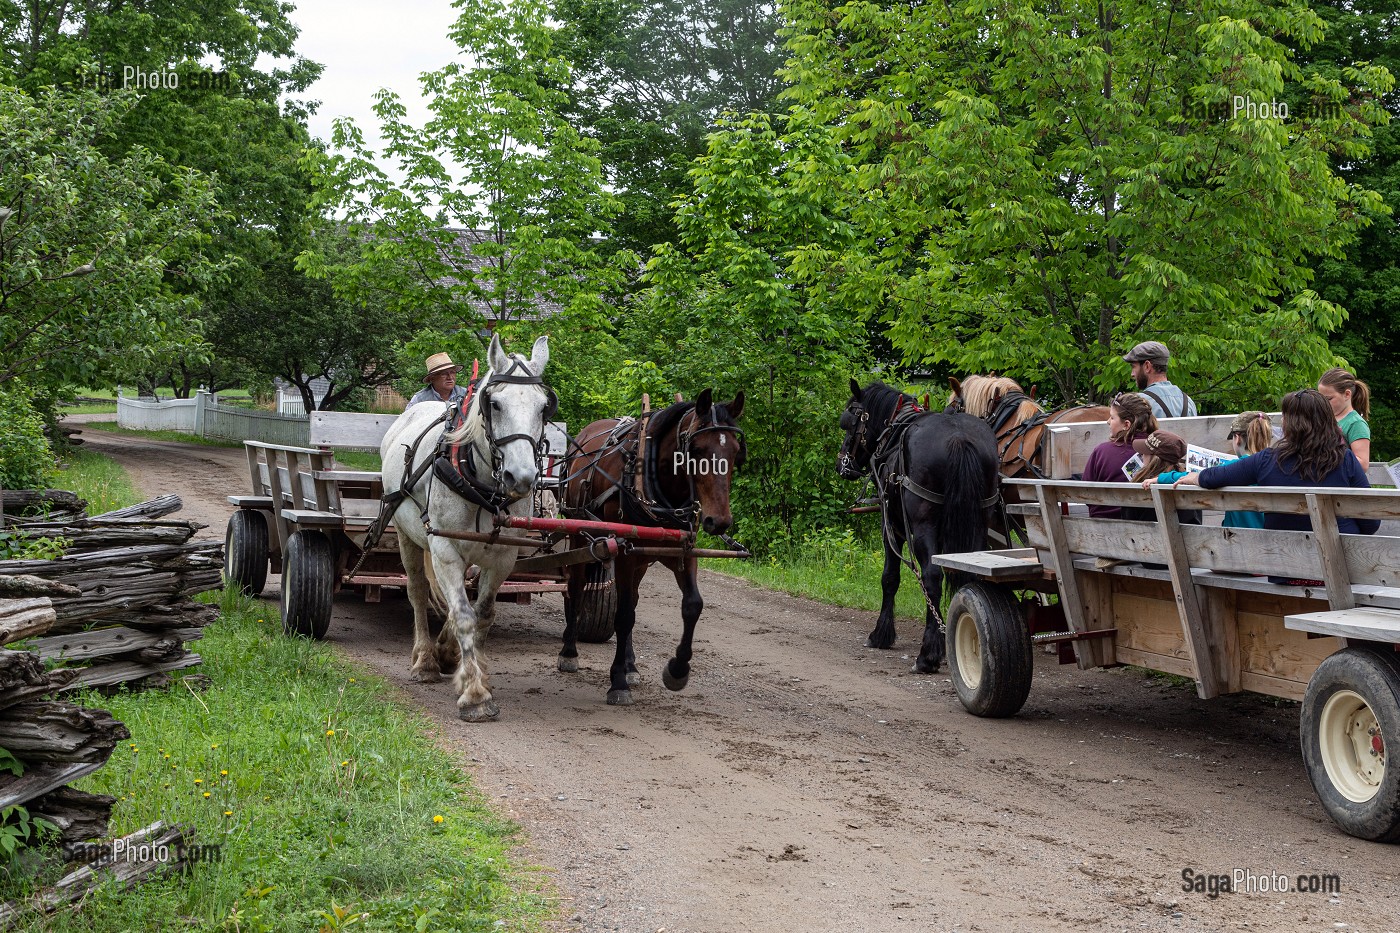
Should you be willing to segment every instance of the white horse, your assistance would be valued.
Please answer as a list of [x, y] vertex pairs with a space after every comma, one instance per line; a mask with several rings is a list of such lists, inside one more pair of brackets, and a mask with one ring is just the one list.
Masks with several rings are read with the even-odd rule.
[[[489, 370], [476, 388], [460, 428], [445, 434], [445, 405], [433, 401], [408, 408], [389, 429], [381, 444], [383, 486], [387, 495], [402, 490], [406, 474], [410, 482], [393, 515], [414, 614], [414, 640], [410, 672], [420, 681], [437, 681], [441, 672], [453, 670], [460, 718], [474, 722], [493, 720], [500, 714], [487, 682], [480, 648], [494, 620], [496, 592], [516, 564], [518, 548], [446, 538], [431, 531], [492, 531], [493, 519], [489, 508], [472, 502], [437, 475], [432, 465], [442, 439], [448, 445], [461, 444], [470, 477], [467, 490], [514, 516], [529, 516], [539, 473], [538, 455], [546, 421], [553, 415], [554, 395], [541, 381], [549, 356], [547, 336], [535, 341], [530, 359], [505, 353], [494, 335], [488, 353]], [[447, 620], [435, 644], [430, 639], [427, 614], [430, 601], [447, 607]], [[476, 605], [468, 599], [464, 582], [469, 566], [480, 567]]]

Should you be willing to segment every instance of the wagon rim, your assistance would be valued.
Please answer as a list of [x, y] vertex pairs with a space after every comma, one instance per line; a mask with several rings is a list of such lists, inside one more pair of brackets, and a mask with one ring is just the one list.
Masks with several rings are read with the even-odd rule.
[[983, 661], [981, 651], [981, 638], [975, 621], [970, 613], [964, 611], [958, 618], [955, 630], [955, 649], [954, 654], [958, 667], [958, 671], [961, 681], [971, 690], [976, 690], [980, 685], [983, 673]]
[[1387, 765], [1384, 741], [1375, 712], [1363, 697], [1354, 691], [1342, 689], [1328, 698], [1321, 713], [1319, 725], [1319, 742], [1322, 761], [1332, 784], [1343, 797], [1355, 803], [1366, 803], [1376, 796], [1383, 784]]

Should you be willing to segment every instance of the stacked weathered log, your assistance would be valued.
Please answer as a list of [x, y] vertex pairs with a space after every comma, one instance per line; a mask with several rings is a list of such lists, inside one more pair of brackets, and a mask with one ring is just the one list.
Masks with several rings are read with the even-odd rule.
[[[61, 842], [69, 844], [104, 836], [114, 798], [77, 791], [65, 785], [102, 767], [118, 743], [131, 736], [107, 711], [82, 707], [57, 697], [81, 687], [102, 687], [125, 682], [143, 686], [161, 682], [173, 671], [199, 664], [201, 658], [187, 647], [217, 615], [217, 608], [191, 600], [195, 594], [220, 587], [221, 545], [190, 540], [203, 525], [163, 518], [181, 507], [178, 497], [166, 496], [141, 505], [89, 518], [82, 514], [86, 504], [70, 495], [49, 491], [30, 498], [6, 491], [3, 500], [7, 531], [31, 538], [64, 538], [68, 546], [58, 559], [0, 561], [0, 646], [26, 639], [23, 650], [0, 648], [0, 745], [24, 766], [21, 775], [0, 772], [0, 808], [20, 804], [59, 827]], [[43, 518], [14, 518], [15, 513], [39, 504], [50, 510]]]

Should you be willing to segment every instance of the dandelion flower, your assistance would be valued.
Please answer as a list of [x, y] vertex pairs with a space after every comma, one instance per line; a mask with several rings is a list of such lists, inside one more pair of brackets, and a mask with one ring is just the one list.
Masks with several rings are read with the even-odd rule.
[[217, 743], [210, 745], [211, 750], [216, 750], [219, 746]]
[[226, 776], [228, 775], [228, 771], [226, 770], [221, 770], [220, 772], [221, 776]]
[[205, 799], [209, 799], [212, 795], [208, 792], [206, 792], [202, 795]]
[[171, 755], [169, 754], [165, 754], [164, 757], [165, 760], [169, 760], [171, 759]]
[[356, 679], [354, 678], [350, 678], [349, 681], [349, 683], [356, 683]]
[[334, 729], [328, 729], [325, 734], [329, 737], [332, 737], [336, 734]]
[[224, 816], [227, 817], [232, 816], [232, 811], [228, 810], [224, 810]]
[[348, 766], [349, 762], [350, 761], [346, 760], [341, 762], [341, 766], [343, 767]]
[[203, 783], [202, 779], [197, 778], [193, 780], [195, 785], [199, 785]]
[[444, 817], [440, 815], [434, 815], [433, 820], [434, 824], [440, 824], [444, 822]]

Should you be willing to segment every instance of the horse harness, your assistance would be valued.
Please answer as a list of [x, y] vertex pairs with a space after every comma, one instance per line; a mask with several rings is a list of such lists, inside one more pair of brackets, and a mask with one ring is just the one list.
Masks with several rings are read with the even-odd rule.
[[[597, 451], [585, 452], [571, 441], [579, 456], [591, 458], [575, 472], [572, 461], [560, 483], [565, 485], [576, 475], [582, 474], [582, 506], [561, 505], [561, 512], [572, 518], [598, 521], [603, 506], [616, 495], [625, 521], [693, 532], [701, 504], [695, 491], [694, 472], [688, 472], [688, 501], [679, 504], [672, 502], [661, 488], [658, 475], [660, 439], [674, 430], [677, 452], [686, 463], [690, 461], [693, 441], [698, 435], [713, 431], [728, 432], [736, 438], [742, 458], [744, 448], [743, 432], [738, 426], [713, 424], [696, 427], [699, 417], [694, 406], [676, 411], [672, 407], [644, 413], [640, 418], [623, 418], [611, 429], [604, 444]], [[602, 458], [620, 450], [623, 463], [620, 477], [614, 477], [599, 465]], [[606, 488], [594, 495], [592, 487], [595, 471], [607, 480]]]
[[[1015, 415], [1023, 403], [1033, 400], [1023, 392], [1010, 392], [1000, 398], [996, 407], [985, 418], [996, 436], [1004, 475], [1014, 478], [1028, 474], [1039, 480], [1048, 478], [1039, 463], [1043, 462], [1046, 434], [1041, 431], [1033, 448], [1027, 453], [1027, 438], [1035, 428], [1058, 422], [1064, 415], [1094, 406], [1082, 405], [1056, 412], [1039, 411], [1030, 418], [1018, 423], [1012, 423]], [[1014, 447], [1014, 456], [1007, 457]]]
[[[921, 570], [911, 557], [905, 557], [902, 543], [893, 539], [890, 517], [901, 490], [907, 490], [916, 496], [935, 505], [943, 505], [946, 497], [914, 481], [907, 472], [907, 432], [914, 422], [928, 412], [911, 399], [901, 398], [891, 419], [878, 436], [870, 461], [870, 472], [880, 501], [882, 538], [888, 550], [896, 555], [915, 575], [928, 607], [942, 630], [944, 623], [936, 602], [927, 591]], [[899, 513], [903, 527], [903, 542], [914, 540], [907, 511], [901, 507]], [[862, 405], [855, 446], [864, 440], [869, 413]], [[1002, 501], [999, 484], [998, 489], [979, 503], [983, 509], [998, 507]]]
[[[529, 441], [535, 449], [536, 463], [541, 469], [547, 453], [547, 440], [543, 432], [538, 440], [530, 434], [517, 433], [497, 438], [493, 431], [489, 405], [491, 389], [498, 384], [525, 384], [542, 386], [548, 400], [543, 416], [547, 423], [557, 411], [557, 394], [520, 360], [512, 359], [510, 367], [501, 374], [490, 373], [478, 400], [477, 390], [482, 380], [474, 378], [468, 383], [466, 393], [457, 405], [447, 405], [443, 416], [430, 422], [411, 443], [404, 443], [404, 479], [399, 489], [382, 496], [379, 514], [367, 530], [360, 560], [351, 572], [352, 577], [387, 528], [390, 518], [406, 497], [419, 505], [424, 526], [430, 534], [427, 492], [421, 502], [413, 492], [428, 470], [465, 500], [496, 516], [512, 499], [503, 490], [501, 482], [504, 460], [501, 448], [507, 443], [521, 439]], [[491, 459], [491, 481], [489, 485], [477, 478], [476, 444], [470, 443], [448, 443], [446, 436], [466, 421], [475, 400], [485, 421], [485, 436]], [[420, 447], [429, 433], [440, 427], [444, 428], [435, 452], [415, 469], [413, 465]]]

